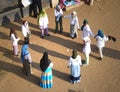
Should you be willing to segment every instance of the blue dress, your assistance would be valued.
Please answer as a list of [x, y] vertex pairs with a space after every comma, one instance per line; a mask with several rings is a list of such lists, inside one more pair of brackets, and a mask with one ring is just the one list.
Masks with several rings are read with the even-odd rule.
[[50, 66], [44, 71], [46, 72], [42, 72], [41, 76], [41, 80], [40, 85], [42, 88], [51, 88], [53, 85], [53, 80], [52, 71], [52, 67]]
[[72, 83], [79, 81], [81, 76], [80, 71], [80, 65], [82, 64], [81, 61], [81, 57], [78, 55], [74, 60], [71, 56], [69, 60], [70, 72], [70, 79]]

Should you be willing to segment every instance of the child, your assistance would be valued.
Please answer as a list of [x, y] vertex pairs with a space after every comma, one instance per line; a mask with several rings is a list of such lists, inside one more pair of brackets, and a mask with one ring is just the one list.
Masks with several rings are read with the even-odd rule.
[[55, 16], [55, 20], [56, 24], [55, 29], [55, 33], [59, 32], [58, 31], [58, 24], [60, 24], [60, 33], [64, 32], [63, 31], [62, 20], [63, 12], [60, 6], [61, 5], [56, 5], [54, 12]]
[[70, 79], [71, 83], [75, 84], [76, 83], [80, 82], [81, 77], [80, 68], [81, 64], [82, 66], [81, 57], [81, 56], [77, 54], [77, 50], [74, 49], [72, 53], [72, 56], [70, 56], [69, 61], [68, 67], [70, 67]]
[[49, 36], [48, 31], [48, 25], [49, 23], [47, 13], [46, 14], [45, 10], [42, 10], [39, 15], [38, 19], [38, 23], [41, 33], [41, 38], [44, 38], [45, 34], [47, 36]]
[[76, 11], [73, 11], [70, 15], [66, 16], [63, 17], [66, 18], [70, 18], [70, 34], [71, 38], [75, 38], [78, 37], [77, 29], [79, 29], [79, 23]]
[[21, 52], [21, 60], [23, 64], [23, 69], [26, 75], [29, 76], [32, 72], [33, 74], [32, 69], [32, 59], [30, 54], [28, 50], [28, 46], [29, 42], [26, 41], [22, 47]]
[[12, 43], [13, 49], [13, 54], [16, 56], [18, 56], [19, 52], [18, 47], [18, 41], [20, 40], [19, 36], [18, 38], [14, 28], [12, 28], [11, 27], [9, 36], [10, 38]]
[[97, 43], [97, 48], [98, 46], [100, 56], [100, 60], [104, 59], [103, 58], [103, 47], [105, 47], [105, 42], [112, 39], [115, 43], [116, 40], [117, 39], [111, 36], [105, 36], [102, 30], [98, 30], [98, 32], [96, 36], [95, 36]]
[[52, 88], [53, 84], [53, 76], [52, 72], [53, 62], [49, 59], [48, 52], [44, 52], [43, 56], [40, 61], [40, 68], [42, 72], [41, 75], [41, 79], [40, 86], [43, 88]]
[[85, 64], [88, 65], [89, 63], [89, 55], [91, 51], [91, 39], [90, 41], [89, 37], [85, 37], [84, 39], [83, 37], [84, 44], [83, 48], [83, 52], [85, 55]]
[[23, 20], [22, 29], [22, 33], [24, 37], [24, 41], [28, 41], [27, 40], [29, 41], [29, 37], [31, 33], [29, 29], [29, 24], [27, 20], [25, 20], [24, 22]]

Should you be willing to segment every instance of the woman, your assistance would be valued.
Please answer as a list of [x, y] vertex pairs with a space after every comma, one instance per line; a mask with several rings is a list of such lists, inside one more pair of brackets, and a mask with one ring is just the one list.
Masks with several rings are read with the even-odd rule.
[[47, 51], [46, 53], [45, 51], [44, 54], [41, 60], [40, 61], [40, 68], [42, 71], [41, 75], [41, 79], [40, 86], [43, 88], [51, 88], [53, 85], [53, 80], [52, 71], [53, 63], [49, 60], [48, 55]]
[[73, 11], [70, 15], [66, 16], [63, 17], [66, 18], [70, 18], [70, 35], [73, 39], [74, 38], [78, 37], [77, 29], [79, 29], [79, 23], [76, 11]]
[[25, 20], [24, 22], [23, 20], [22, 29], [22, 33], [24, 37], [24, 41], [29, 41], [29, 37], [31, 33], [29, 29], [29, 24], [27, 20]]
[[45, 34], [47, 36], [49, 36], [48, 31], [48, 25], [49, 23], [47, 13], [46, 14], [45, 10], [42, 10], [39, 15], [38, 19], [38, 23], [41, 33], [41, 38], [44, 38]]
[[19, 52], [18, 47], [18, 41], [20, 40], [19, 36], [18, 38], [14, 28], [12, 28], [11, 27], [9, 36], [10, 38], [12, 43], [13, 49], [13, 54], [16, 56], [18, 56]]
[[77, 50], [74, 49], [72, 53], [72, 57], [71, 55], [69, 59], [69, 63], [68, 67], [70, 67], [70, 79], [71, 83], [75, 84], [76, 83], [80, 82], [81, 76], [80, 71], [80, 67], [82, 64], [81, 60], [81, 56], [77, 54]]
[[30, 54], [28, 50], [28, 46], [29, 42], [24, 42], [26, 43], [22, 46], [21, 53], [21, 60], [23, 64], [23, 70], [28, 77], [32, 72], [33, 74], [32, 69], [32, 59]]

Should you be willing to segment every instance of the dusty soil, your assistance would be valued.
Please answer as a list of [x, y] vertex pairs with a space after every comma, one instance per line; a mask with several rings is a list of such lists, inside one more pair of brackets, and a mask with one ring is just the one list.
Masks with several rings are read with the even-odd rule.
[[[77, 8], [64, 12], [64, 15], [70, 14], [73, 10], [77, 11], [79, 19], [80, 25], [82, 25], [83, 18], [87, 18], [89, 22], [89, 24], [94, 33], [96, 34], [98, 29], [102, 29], [106, 35], [112, 35], [116, 37], [117, 38], [117, 42], [115, 42], [115, 43], [111, 41], [107, 42], [103, 52], [104, 52], [104, 59], [101, 61], [98, 60], [99, 55], [97, 51], [96, 43], [95, 39], [91, 38], [92, 42], [92, 51], [90, 57], [90, 64], [87, 66], [83, 66], [81, 67], [81, 71], [82, 79], [80, 83], [74, 85], [74, 84], [69, 83], [69, 68], [66, 67], [73, 48], [76, 48], [83, 59], [84, 59], [84, 55], [81, 51], [81, 46], [82, 42], [81, 37], [81, 31], [79, 31], [79, 37], [75, 39], [71, 39], [69, 36], [69, 19], [63, 19], [64, 30], [64, 34], [54, 34], [55, 23], [54, 20], [54, 13], [52, 8], [46, 10], [48, 14], [49, 20], [49, 32], [51, 36], [47, 37], [43, 39], [40, 38], [40, 33], [37, 24], [37, 19], [35, 19], [31, 17], [27, 17], [23, 19], [13, 22], [3, 26], [0, 26], [0, 92], [119, 92], [120, 88], [120, 40], [119, 42], [120, 36], [119, 32], [120, 26], [120, 11], [119, 13], [120, 5], [120, 0], [100, 0], [97, 2], [95, 2], [93, 6], [83, 5]], [[16, 57], [12, 55], [12, 49], [10, 40], [8, 36], [10, 27], [15, 27], [18, 35], [21, 39], [19, 43], [19, 49], [21, 49], [23, 38], [22, 34], [21, 33], [21, 26], [22, 20], [28, 20], [30, 24], [30, 28], [32, 33], [31, 38], [30, 52], [32, 57], [33, 63], [33, 74], [31, 77], [27, 77], [23, 74], [22, 69], [22, 64], [20, 60], [20, 56]], [[53, 61], [54, 65], [53, 70], [53, 88], [49, 89], [42, 89], [39, 85], [39, 80], [41, 72], [39, 66], [39, 61], [44, 51], [48, 51], [49, 55], [49, 58]]]

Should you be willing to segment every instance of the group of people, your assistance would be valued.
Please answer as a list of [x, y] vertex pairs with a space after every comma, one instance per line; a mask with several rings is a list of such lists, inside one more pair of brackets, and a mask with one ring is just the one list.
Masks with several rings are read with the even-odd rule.
[[[98, 32], [95, 36], [91, 30], [90, 25], [89, 27], [87, 19], [84, 19], [83, 24], [80, 29], [78, 18], [76, 10], [75, 12], [74, 10], [70, 15], [64, 16], [63, 17], [63, 12], [58, 4], [55, 8], [55, 22], [56, 26], [55, 29], [55, 33], [59, 32], [58, 31], [58, 24], [60, 24], [60, 33], [64, 32], [63, 31], [62, 20], [62, 18], [70, 18], [70, 34], [71, 38], [75, 38], [79, 36], [78, 35], [77, 31], [78, 29], [82, 31], [83, 49], [84, 54], [85, 52], [85, 64], [88, 65], [89, 63], [89, 55], [91, 51], [91, 43], [90, 36], [94, 37], [97, 41], [97, 46], [99, 49], [100, 59], [104, 58], [103, 57], [103, 53], [102, 53], [104, 45], [105, 47], [105, 42], [112, 39], [113, 41], [117, 41], [115, 40], [117, 39], [112, 36], [105, 36], [102, 30], [98, 30]], [[29, 24], [28, 21], [24, 20], [21, 28], [24, 39], [24, 44], [21, 49], [21, 60], [23, 64], [23, 69], [24, 73], [28, 76], [33, 73], [32, 68], [32, 59], [29, 50], [28, 50], [30, 42], [30, 38], [31, 32], [29, 28]], [[51, 88], [53, 85], [53, 79], [52, 70], [53, 64], [51, 60], [50, 60], [48, 56], [48, 52], [46, 51], [45, 51], [42, 58], [40, 60], [41, 78], [40, 84], [39, 85], [43, 88]], [[75, 49], [73, 49], [72, 54], [68, 60], [69, 62], [67, 67], [70, 67], [70, 82], [74, 84], [80, 82], [81, 79], [80, 66], [84, 64], [82, 64], [81, 56], [77, 54], [77, 50]], [[48, 25], [49, 23], [47, 13], [44, 11], [46, 10], [42, 10], [39, 15], [38, 18], [38, 22], [39, 28], [41, 32], [41, 36], [43, 39], [45, 35], [48, 36], [49, 36], [48, 29]], [[14, 28], [11, 28], [10, 30], [10, 34], [9, 36], [11, 39], [13, 50], [13, 54], [16, 56], [18, 56], [20, 52], [18, 49], [18, 42], [20, 39], [17, 35]]]

